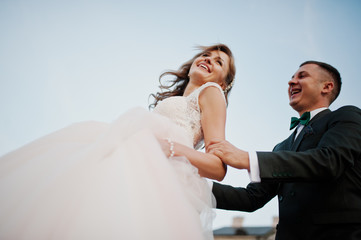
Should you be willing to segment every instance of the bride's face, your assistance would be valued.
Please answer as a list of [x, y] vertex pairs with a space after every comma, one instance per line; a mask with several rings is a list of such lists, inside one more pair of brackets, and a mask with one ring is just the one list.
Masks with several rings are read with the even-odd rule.
[[194, 60], [190, 69], [189, 74], [190, 81], [196, 81], [202, 84], [209, 82], [213, 82], [217, 83], [223, 87], [225, 87], [225, 79], [229, 70], [229, 64], [230, 60], [228, 55], [221, 51], [216, 50], [212, 51], [206, 52]]

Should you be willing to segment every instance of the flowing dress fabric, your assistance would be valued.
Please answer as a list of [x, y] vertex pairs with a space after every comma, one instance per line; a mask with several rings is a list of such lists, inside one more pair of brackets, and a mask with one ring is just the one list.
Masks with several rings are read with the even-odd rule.
[[159, 103], [152, 113], [140, 108], [134, 108], [123, 114], [111, 124], [96, 122], [85, 122], [74, 124], [37, 140], [0, 158], [0, 239], [57, 239], [61, 240], [80, 239], [142, 239], [181, 240], [213, 239], [211, 222], [214, 216], [212, 209], [215, 203], [211, 192], [205, 179], [200, 177], [196, 168], [184, 157], [166, 158], [156, 138], [168, 138], [192, 147], [202, 146], [203, 135], [200, 123], [200, 112], [198, 102], [199, 93], [208, 86], [220, 87], [214, 83], [206, 83], [187, 97], [171, 97]]

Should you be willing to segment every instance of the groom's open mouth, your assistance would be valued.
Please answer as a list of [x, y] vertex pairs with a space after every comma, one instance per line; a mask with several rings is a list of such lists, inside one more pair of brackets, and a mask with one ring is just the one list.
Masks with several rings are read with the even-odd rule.
[[290, 92], [290, 96], [293, 97], [301, 92], [301, 89], [291, 89]]

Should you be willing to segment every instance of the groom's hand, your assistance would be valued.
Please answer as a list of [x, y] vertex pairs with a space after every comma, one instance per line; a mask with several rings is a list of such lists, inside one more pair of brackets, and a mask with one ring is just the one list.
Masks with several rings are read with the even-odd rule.
[[245, 169], [250, 170], [249, 157], [249, 156], [248, 152], [239, 149], [227, 141], [225, 140], [221, 140], [223, 141], [215, 142], [211, 142], [207, 147], [206, 151], [213, 154], [217, 156], [226, 164], [235, 168], [241, 169]]

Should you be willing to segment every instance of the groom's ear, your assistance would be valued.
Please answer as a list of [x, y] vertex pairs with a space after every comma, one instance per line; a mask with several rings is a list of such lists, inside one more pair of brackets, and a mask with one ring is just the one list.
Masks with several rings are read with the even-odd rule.
[[334, 88], [334, 83], [331, 81], [327, 81], [323, 83], [323, 87], [321, 93], [326, 94], [327, 94], [331, 93]]

